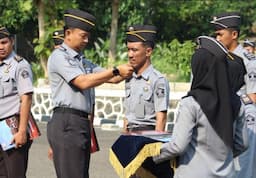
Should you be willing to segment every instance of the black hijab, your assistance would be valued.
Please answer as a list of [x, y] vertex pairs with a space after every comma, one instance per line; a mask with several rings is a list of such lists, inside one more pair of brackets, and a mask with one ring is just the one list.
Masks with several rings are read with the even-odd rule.
[[233, 136], [233, 123], [237, 116], [241, 103], [239, 98], [236, 93], [244, 83], [243, 77], [245, 73], [245, 69], [243, 63], [240, 58], [238, 58], [232, 54], [233, 58], [232, 60], [226, 55], [216, 55], [210, 50], [206, 47], [202, 46], [196, 50], [192, 57], [191, 65], [192, 67], [193, 79], [191, 89], [188, 93], [188, 96], [193, 96], [198, 103], [208, 119], [213, 128], [226, 145], [232, 148]]

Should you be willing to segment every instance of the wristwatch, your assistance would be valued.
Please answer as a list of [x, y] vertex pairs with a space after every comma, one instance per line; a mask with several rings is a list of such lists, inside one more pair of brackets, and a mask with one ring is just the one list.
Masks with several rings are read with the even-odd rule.
[[114, 76], [116, 76], [120, 75], [119, 69], [115, 66], [114, 65], [112, 72]]

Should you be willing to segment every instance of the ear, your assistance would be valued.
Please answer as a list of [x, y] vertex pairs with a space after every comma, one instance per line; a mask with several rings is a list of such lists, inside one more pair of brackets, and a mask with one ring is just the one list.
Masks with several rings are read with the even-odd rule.
[[10, 42], [13, 47], [15, 44], [14, 37], [9, 37]]
[[146, 56], [149, 57], [151, 56], [153, 49], [151, 47], [147, 47], [146, 50]]
[[232, 35], [231, 33], [232, 37], [233, 41], [234, 40], [238, 39], [238, 32], [236, 31], [232, 31]]
[[67, 29], [66, 31], [65, 29], [65, 36], [69, 36], [72, 32], [72, 30], [71, 29]]

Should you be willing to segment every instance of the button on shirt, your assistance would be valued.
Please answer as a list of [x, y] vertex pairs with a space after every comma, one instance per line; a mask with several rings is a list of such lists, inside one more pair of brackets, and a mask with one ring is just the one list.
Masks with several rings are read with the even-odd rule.
[[55, 49], [51, 55], [48, 60], [48, 68], [50, 83], [51, 88], [52, 92], [53, 107], [66, 107], [75, 109], [83, 111], [89, 113], [91, 112], [91, 102], [90, 89], [82, 90], [78, 89], [78, 88], [71, 84], [71, 81], [80, 75], [87, 73], [83, 65], [83, 61], [80, 57], [79, 53], [69, 47], [64, 43], [59, 47], [59, 48]]
[[134, 73], [131, 79], [126, 80], [125, 87], [125, 91], [126, 95], [124, 103], [125, 111], [126, 118], [128, 119], [128, 123], [138, 124], [151, 125], [155, 125], [156, 119], [156, 112], [167, 111], [169, 102], [169, 82], [163, 77], [161, 73], [154, 69], [151, 64], [139, 77]]
[[[83, 66], [86, 72], [86, 74], [95, 73], [97, 73], [105, 70], [105, 69], [93, 63], [90, 60], [86, 59], [82, 54], [81, 57], [83, 61]], [[95, 88], [90, 88], [91, 104], [94, 105], [95, 103]], [[91, 109], [92, 111], [92, 108]]]
[[17, 56], [15, 52], [13, 52], [5, 59], [4, 59], [0, 65], [0, 115], [0, 119], [8, 117], [13, 115], [19, 113], [20, 107], [20, 96], [27, 93], [33, 92], [32, 75], [31, 67], [30, 66], [28, 62], [24, 59], [23, 59], [18, 62], [15, 58]]

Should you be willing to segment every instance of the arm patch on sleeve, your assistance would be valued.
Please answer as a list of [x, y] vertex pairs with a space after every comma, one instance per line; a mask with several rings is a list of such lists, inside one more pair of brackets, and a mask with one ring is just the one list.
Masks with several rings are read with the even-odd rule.
[[165, 84], [160, 84], [156, 86], [157, 90], [156, 88], [156, 93], [157, 97], [165, 97], [166, 95], [166, 89], [164, 85]]
[[21, 73], [21, 75], [24, 79], [29, 77], [29, 72], [27, 70], [23, 70]]

